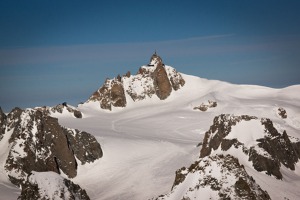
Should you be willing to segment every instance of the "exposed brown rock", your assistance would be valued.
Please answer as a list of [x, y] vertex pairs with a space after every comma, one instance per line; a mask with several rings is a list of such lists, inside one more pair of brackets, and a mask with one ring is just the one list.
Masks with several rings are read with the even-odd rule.
[[165, 68], [161, 65], [157, 65], [157, 66], [153, 74], [154, 84], [157, 96], [162, 100], [166, 99], [171, 93], [172, 89], [172, 87], [168, 78]]
[[128, 79], [131, 75], [130, 71], [129, 71], [125, 74], [125, 75]]
[[110, 93], [111, 91], [111, 104], [115, 107], [125, 107], [126, 105], [126, 99], [124, 90], [123, 85], [119, 82], [113, 82], [112, 85]]
[[125, 107], [126, 105], [126, 99], [123, 84], [119, 81], [123, 78], [119, 77], [118, 78], [111, 80], [107, 79], [103, 85], [102, 87], [101, 87], [95, 92], [93, 94], [89, 99], [88, 101], [99, 101], [100, 103], [100, 107], [103, 109], [111, 110], [112, 106], [117, 107]]
[[[14, 185], [21, 185], [26, 179], [27, 175], [34, 171], [40, 172], [49, 171], [60, 173], [60, 170], [65, 173], [68, 177], [72, 178], [77, 175], [77, 163], [75, 157], [78, 155], [82, 163], [88, 162], [92, 162], [102, 156], [102, 151], [100, 146], [97, 142], [94, 137], [87, 133], [76, 130], [70, 132], [69, 130], [59, 125], [57, 119], [51, 117], [43, 112], [34, 109], [22, 110], [16, 107], [8, 116], [6, 126], [7, 130], [5, 134], [11, 134], [9, 139], [10, 147], [8, 156], [4, 167], [8, 174], [9, 178]], [[69, 138], [73, 138], [71, 143]], [[78, 139], [83, 141], [75, 141]], [[84, 154], [86, 156], [80, 156]]]
[[81, 132], [75, 129], [64, 129], [64, 131], [68, 139], [71, 148], [73, 152], [77, 159], [81, 161], [81, 164], [89, 163], [94, 161], [97, 159], [101, 158], [103, 155], [103, 153], [100, 145], [95, 138], [95, 137], [90, 134], [86, 132]]

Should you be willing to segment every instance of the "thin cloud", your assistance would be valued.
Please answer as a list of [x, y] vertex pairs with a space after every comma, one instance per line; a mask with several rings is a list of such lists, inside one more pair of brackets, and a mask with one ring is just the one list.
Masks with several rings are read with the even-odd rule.
[[295, 37], [287, 38], [275, 38], [257, 39], [242, 37], [232, 34], [223, 34], [219, 35], [211, 35], [175, 40], [158, 41], [152, 42], [130, 43], [95, 44], [60, 46], [41, 47], [0, 49], [0, 66], [22, 65], [24, 66], [29, 65], [58, 64], [81, 64], [90, 63], [125, 62], [134, 61], [148, 56], [156, 50], [162, 55], [169, 58], [176, 57], [207, 56], [235, 54], [257, 52], [273, 52], [288, 51], [299, 52], [299, 46], [295, 41]]
[[195, 51], [195, 44], [191, 46], [191, 43], [197, 43], [206, 40], [211, 40], [225, 38], [234, 36], [234, 34], [226, 34], [222, 35], [214, 35], [190, 38], [185, 39], [161, 41], [134, 43], [123, 43], [101, 44], [76, 45], [62, 46], [38, 47], [0, 49], [0, 66], [11, 65], [47, 64], [60, 62], [89, 61], [87, 60], [100, 61], [104, 58], [107, 59], [117, 59], [115, 58], [131, 59], [132, 55], [138, 56], [142, 54], [148, 53], [158, 49], [168, 52], [174, 52], [174, 47], [178, 47], [186, 51], [189, 46], [191, 50]]

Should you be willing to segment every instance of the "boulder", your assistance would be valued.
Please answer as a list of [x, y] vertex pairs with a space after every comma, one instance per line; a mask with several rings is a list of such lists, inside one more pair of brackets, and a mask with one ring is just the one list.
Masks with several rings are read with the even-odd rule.
[[208, 103], [207, 104], [203, 103], [199, 106], [192, 108], [195, 110], [199, 110], [203, 112], [207, 111], [210, 107], [211, 108], [217, 107], [217, 103], [216, 101], [208, 100]]
[[287, 113], [285, 109], [281, 107], [277, 109], [279, 110], [277, 111], [279, 116], [283, 119], [286, 119], [287, 117]]

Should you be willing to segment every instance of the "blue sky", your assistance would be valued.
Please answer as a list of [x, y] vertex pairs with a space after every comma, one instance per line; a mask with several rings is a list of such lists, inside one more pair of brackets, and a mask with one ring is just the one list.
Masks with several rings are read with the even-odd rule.
[[135, 74], [140, 66], [148, 63], [152, 53], [156, 50], [166, 64], [174, 67], [180, 72], [210, 79], [215, 79], [240, 84], [254, 84], [280, 88], [300, 83], [300, 1], [285, 0], [279, 1], [256, 0], [246, 1], [237, 0], [201, 1], [84, 1], [32, 0], [22, 1], [8, 0], [1, 0], [0, 6], [0, 105], [6, 113], [16, 106], [23, 108], [47, 105], [51, 106], [64, 102], [74, 105], [84, 101], [97, 89], [101, 86], [107, 77], [111, 78], [129, 71]]

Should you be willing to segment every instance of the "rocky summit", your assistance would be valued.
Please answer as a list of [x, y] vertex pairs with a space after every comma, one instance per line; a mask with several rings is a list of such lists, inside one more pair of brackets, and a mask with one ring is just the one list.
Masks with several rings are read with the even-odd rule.
[[2, 140], [0, 141], [2, 145], [7, 145], [7, 156], [4, 167], [7, 174], [11, 182], [16, 185], [21, 186], [25, 183], [28, 175], [33, 171], [41, 172], [52, 171], [59, 174], [62, 172], [70, 178], [74, 178], [77, 174], [77, 168], [79, 164], [83, 164], [93, 162], [97, 159], [101, 158], [103, 154], [100, 145], [95, 138], [95, 137], [88, 133], [73, 129], [66, 128], [59, 125], [57, 118], [53, 118], [37, 109], [29, 109], [23, 110], [19, 108], [15, 108], [6, 116], [0, 113], [2, 118], [7, 120], [1, 120], [0, 128], [1, 127], [5, 128], [2, 134]]
[[94, 101], [98, 101], [102, 109], [112, 110], [113, 107], [126, 107], [128, 99], [129, 97], [134, 101], [138, 101], [150, 98], [155, 95], [161, 100], [167, 99], [170, 95], [172, 91], [176, 91], [185, 85], [185, 81], [181, 74], [171, 67], [164, 64], [160, 56], [158, 56], [155, 52], [152, 56], [149, 64], [141, 67], [138, 71], [136, 75], [131, 75], [129, 71], [127, 74], [122, 76], [122, 78], [119, 74], [116, 78], [110, 79], [106, 79], [105, 83], [96, 91], [93, 94], [86, 102]]

